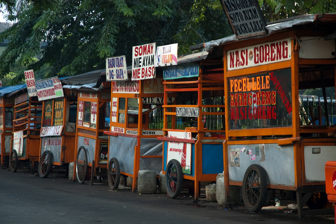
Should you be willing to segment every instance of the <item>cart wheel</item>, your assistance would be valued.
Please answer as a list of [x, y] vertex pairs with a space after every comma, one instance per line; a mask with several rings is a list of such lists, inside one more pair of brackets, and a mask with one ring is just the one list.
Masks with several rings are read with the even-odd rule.
[[87, 153], [84, 147], [82, 145], [78, 150], [76, 162], [76, 176], [79, 183], [83, 184], [85, 181], [87, 170], [88, 168]]
[[51, 152], [49, 151], [44, 151], [40, 159], [40, 161], [38, 165], [38, 172], [40, 177], [43, 178], [47, 178], [50, 172], [51, 172], [52, 164], [52, 156], [53, 156]]
[[242, 189], [243, 197], [244, 204], [248, 211], [253, 212], [259, 212], [264, 205], [265, 205], [267, 198], [267, 174], [265, 170], [261, 166], [257, 165], [251, 165], [246, 171], [244, 176]]
[[306, 203], [307, 206], [311, 209], [320, 209], [324, 208], [328, 201], [327, 196], [328, 195], [324, 192], [315, 192], [308, 200]]
[[167, 166], [166, 173], [166, 177], [167, 193], [169, 196], [170, 197], [174, 199], [177, 198], [180, 193], [182, 189], [183, 181], [183, 176], [181, 164], [177, 161], [178, 160], [173, 159], [171, 160], [170, 160]]
[[13, 149], [11, 153], [10, 152], [9, 163], [10, 169], [12, 172], [16, 172], [17, 170], [18, 162], [18, 158], [16, 150]]
[[118, 186], [120, 182], [120, 166], [118, 160], [116, 158], [112, 158], [109, 162], [108, 167], [108, 182], [110, 189], [114, 190], [118, 189]]

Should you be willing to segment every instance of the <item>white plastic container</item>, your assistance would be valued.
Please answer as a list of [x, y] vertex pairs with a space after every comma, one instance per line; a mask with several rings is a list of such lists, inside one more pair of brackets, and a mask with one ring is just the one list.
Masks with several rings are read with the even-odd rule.
[[216, 184], [208, 184], [210, 185], [206, 185], [205, 188], [206, 196], [206, 200], [212, 202], [212, 201], [216, 201]]
[[225, 194], [224, 181], [224, 177], [223, 173], [219, 173], [216, 178], [216, 199], [219, 205], [223, 205], [225, 202]]
[[140, 170], [138, 174], [138, 191], [139, 193], [150, 194], [156, 193], [157, 188], [157, 184], [156, 173], [154, 170]]

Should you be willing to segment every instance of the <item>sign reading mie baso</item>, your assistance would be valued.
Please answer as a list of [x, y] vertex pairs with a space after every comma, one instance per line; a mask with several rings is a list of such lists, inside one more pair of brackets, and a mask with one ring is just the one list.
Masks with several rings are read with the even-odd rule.
[[250, 36], [254, 36], [266, 34], [265, 28], [266, 24], [263, 16], [261, 12], [259, 4], [257, 0], [221, 0], [223, 8], [226, 13], [232, 28], [237, 38], [244, 38]]

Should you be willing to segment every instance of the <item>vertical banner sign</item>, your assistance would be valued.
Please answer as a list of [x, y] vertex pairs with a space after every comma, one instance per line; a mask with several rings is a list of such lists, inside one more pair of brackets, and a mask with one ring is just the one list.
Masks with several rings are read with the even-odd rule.
[[176, 43], [174, 44], [162, 46], [157, 47], [156, 55], [155, 64], [156, 67], [160, 67], [172, 65], [177, 65], [178, 51], [178, 44]]
[[17, 131], [19, 132], [14, 132], [13, 137], [14, 137], [13, 148], [15, 151], [16, 149], [17, 154], [19, 157], [22, 156], [23, 152], [23, 131]]
[[112, 112], [111, 114], [112, 122], [117, 122], [117, 102], [118, 98], [114, 98], [116, 97], [112, 98]]
[[83, 126], [83, 116], [84, 106], [84, 102], [82, 101], [78, 101], [78, 124], [79, 126]]
[[116, 57], [108, 58], [106, 60], [106, 80], [109, 81], [124, 80], [128, 80], [127, 70], [126, 57], [127, 56], [118, 56], [120, 57]]
[[150, 79], [155, 78], [155, 57], [156, 43], [149, 43], [151, 44], [147, 44], [138, 46], [133, 46], [132, 57], [132, 80], [139, 80]]
[[64, 103], [63, 99], [59, 100], [55, 100], [54, 109], [54, 121], [53, 126], [59, 126], [63, 125], [63, 115]]
[[26, 70], [28, 71], [24, 71], [24, 74], [27, 87], [27, 91], [29, 95], [29, 97], [32, 97], [37, 95], [37, 93], [35, 85], [34, 71], [32, 70]]
[[44, 113], [43, 126], [51, 126], [52, 112], [52, 102], [54, 101], [50, 100], [49, 101], [45, 101], [44, 106]]
[[92, 102], [91, 105], [91, 118], [90, 127], [92, 128], [96, 128], [97, 118], [97, 103]]
[[266, 23], [257, 0], [245, 0], [241, 1], [233, 0], [221, 0], [221, 3], [224, 10], [230, 23], [231, 27], [237, 38], [244, 38], [253, 36], [266, 35]]

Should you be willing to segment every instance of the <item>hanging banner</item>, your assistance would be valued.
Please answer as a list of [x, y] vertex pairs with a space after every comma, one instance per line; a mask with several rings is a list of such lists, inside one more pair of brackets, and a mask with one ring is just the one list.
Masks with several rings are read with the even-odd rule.
[[252, 67], [284, 61], [291, 60], [291, 40], [289, 37], [288, 39], [278, 40], [279, 41], [270, 42], [239, 49], [233, 50], [227, 52], [227, 71]]
[[178, 44], [176, 43], [174, 44], [173, 44], [162, 46], [158, 46], [156, 52], [155, 66], [158, 67], [168, 66], [173, 65], [177, 65], [178, 51]]
[[91, 118], [90, 127], [92, 128], [96, 128], [97, 116], [97, 103], [92, 102], [91, 105]]
[[149, 43], [151, 44], [147, 44], [138, 46], [133, 46], [132, 57], [132, 80], [137, 80], [150, 79], [155, 78], [155, 57], [156, 43]]
[[64, 96], [63, 91], [62, 85], [58, 78], [59, 77], [53, 77], [45, 80], [37, 81], [35, 84], [37, 91], [38, 100], [41, 101], [62, 97]]
[[186, 78], [197, 77], [199, 76], [199, 64], [194, 63], [190, 63], [188, 64], [183, 64], [175, 66], [169, 67], [163, 69], [163, 77], [165, 80], [174, 79]]
[[199, 108], [197, 107], [194, 108], [190, 107], [176, 107], [176, 116], [183, 117], [199, 117]]
[[16, 105], [29, 100], [28, 93], [25, 93], [20, 95], [16, 97], [15, 98], [15, 103], [14, 101], [15, 105]]
[[78, 101], [78, 124], [79, 126], [83, 126], [83, 118], [84, 106], [84, 102], [82, 101]]
[[17, 131], [19, 132], [14, 132], [13, 134], [14, 140], [13, 145], [13, 149], [16, 150], [18, 157], [22, 156], [23, 152], [23, 131]]
[[43, 127], [41, 128], [40, 137], [55, 136], [61, 136], [63, 127], [62, 125], [60, 126], [55, 126]]
[[117, 106], [118, 98], [114, 98], [116, 97], [112, 98], [112, 105], [111, 114], [112, 122], [117, 122], [117, 110], [118, 110]]
[[[167, 157], [167, 164], [168, 164], [170, 160], [175, 159], [180, 162], [180, 163], [182, 167], [182, 172], [186, 174], [191, 174], [191, 145], [192, 144], [188, 143], [168, 142]], [[191, 132], [175, 132], [169, 131], [168, 133], [168, 137], [172, 138], [191, 139]]]
[[24, 74], [27, 87], [27, 91], [29, 95], [29, 97], [32, 97], [37, 95], [37, 91], [35, 85], [34, 71], [32, 70], [26, 70], [28, 71], [24, 71]]
[[139, 87], [140, 89], [139, 81], [117, 81], [119, 82], [113, 81], [112, 84], [112, 92], [115, 93], [139, 93]]
[[126, 56], [120, 56], [118, 57], [107, 58], [106, 61], [106, 81], [107, 81], [128, 80], [127, 69], [126, 60]]

